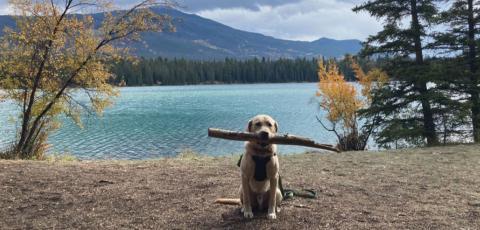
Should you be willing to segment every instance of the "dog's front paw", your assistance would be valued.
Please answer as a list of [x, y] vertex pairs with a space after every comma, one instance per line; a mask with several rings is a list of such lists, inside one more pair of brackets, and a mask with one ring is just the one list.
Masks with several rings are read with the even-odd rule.
[[270, 220], [276, 219], [276, 214], [274, 213], [268, 213], [267, 215], [267, 219], [271, 219]]
[[253, 218], [253, 216], [254, 216], [252, 211], [245, 211], [244, 209], [244, 217], [248, 219]]

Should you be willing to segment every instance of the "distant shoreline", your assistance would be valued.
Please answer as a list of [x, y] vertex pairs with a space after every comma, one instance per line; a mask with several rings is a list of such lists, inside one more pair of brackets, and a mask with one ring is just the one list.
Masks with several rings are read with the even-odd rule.
[[300, 84], [311, 83], [319, 83], [315, 81], [310, 82], [306, 81], [302, 81], [304, 82], [263, 82], [243, 83], [228, 83], [222, 82], [208, 83], [182, 84], [163, 84], [145, 85], [131, 86], [125, 85], [127, 86], [122, 86], [114, 85], [114, 86], [122, 88], [137, 87], [147, 87], [166, 86], [186, 86], [207, 85], [253, 85], [272, 84], [292, 84], [296, 83]]

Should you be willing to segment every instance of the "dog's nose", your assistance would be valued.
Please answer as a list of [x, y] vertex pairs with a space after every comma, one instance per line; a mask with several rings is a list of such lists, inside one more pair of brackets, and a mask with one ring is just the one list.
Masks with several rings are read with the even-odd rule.
[[259, 132], [259, 134], [262, 139], [267, 140], [269, 137], [269, 133], [264, 131], [260, 131], [262, 132]]

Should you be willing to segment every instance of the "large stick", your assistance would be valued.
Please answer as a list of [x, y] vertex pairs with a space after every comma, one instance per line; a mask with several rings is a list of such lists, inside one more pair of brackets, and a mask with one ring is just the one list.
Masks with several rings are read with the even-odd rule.
[[266, 139], [263, 138], [257, 134], [253, 133], [245, 132], [236, 132], [232, 131], [213, 128], [208, 128], [208, 136], [218, 138], [240, 141], [256, 141], [269, 143], [274, 144], [292, 145], [296, 145], [310, 147], [332, 151], [336, 152], [340, 152], [338, 149], [331, 145], [325, 144], [320, 144], [310, 139], [298, 136], [291, 135], [287, 134], [281, 135], [276, 135], [270, 138]]

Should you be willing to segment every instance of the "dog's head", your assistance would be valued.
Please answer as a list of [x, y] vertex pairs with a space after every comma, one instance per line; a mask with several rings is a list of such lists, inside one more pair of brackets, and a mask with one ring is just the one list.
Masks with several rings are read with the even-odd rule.
[[271, 117], [267, 115], [258, 115], [254, 117], [248, 122], [248, 124], [247, 131], [259, 134], [261, 138], [266, 140], [271, 137], [272, 137], [277, 133], [278, 129], [278, 125], [276, 121]]

